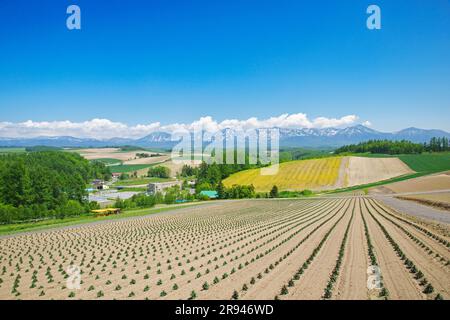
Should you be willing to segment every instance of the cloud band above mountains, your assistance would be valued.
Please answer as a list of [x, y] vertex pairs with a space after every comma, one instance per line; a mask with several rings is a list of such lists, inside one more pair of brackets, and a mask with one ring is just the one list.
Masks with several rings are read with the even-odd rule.
[[210, 116], [205, 116], [189, 124], [177, 123], [163, 125], [159, 122], [144, 124], [140, 124], [131, 126], [120, 122], [116, 122], [106, 119], [94, 119], [82, 122], [60, 121], [48, 121], [38, 122], [30, 120], [16, 123], [10, 122], [0, 122], [0, 137], [29, 138], [43, 136], [71, 136], [79, 138], [87, 138], [106, 139], [115, 137], [128, 138], [139, 138], [156, 131], [172, 132], [185, 129], [190, 130], [202, 128], [204, 130], [213, 132], [227, 128], [242, 130], [261, 128], [270, 128], [274, 127], [283, 128], [315, 128], [340, 127], [349, 126], [357, 123], [359, 117], [355, 115], [347, 115], [340, 118], [336, 118], [318, 117], [310, 120], [307, 115], [303, 113], [297, 113], [295, 114], [284, 114], [266, 119], [260, 119], [252, 117], [245, 120], [229, 119], [219, 122], [215, 120]]

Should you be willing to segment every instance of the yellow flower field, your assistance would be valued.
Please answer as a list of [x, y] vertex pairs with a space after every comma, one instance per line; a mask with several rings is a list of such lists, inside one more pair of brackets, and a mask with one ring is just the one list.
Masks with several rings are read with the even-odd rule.
[[290, 161], [290, 162], [281, 163], [277, 175], [260, 175], [260, 169], [253, 169], [239, 172], [229, 177], [223, 181], [226, 187], [230, 187], [235, 184], [242, 185], [248, 185], [253, 184], [257, 192], [268, 192], [275, 184], [281, 190], [302, 190], [306, 189], [315, 190], [330, 189], [336, 185], [339, 175], [339, 171], [343, 157], [332, 157], [330, 158]]

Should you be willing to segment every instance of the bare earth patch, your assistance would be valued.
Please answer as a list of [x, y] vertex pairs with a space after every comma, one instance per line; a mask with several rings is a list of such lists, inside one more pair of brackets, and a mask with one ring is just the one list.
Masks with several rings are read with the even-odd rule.
[[[369, 261], [362, 217], [366, 220], [385, 286], [390, 291], [389, 299], [433, 299], [438, 292], [446, 299], [450, 297], [450, 267], [445, 263], [450, 256], [447, 246], [436, 239], [443, 236], [423, 225], [420, 230], [413, 226], [417, 223], [405, 216], [400, 217], [394, 211], [365, 196], [342, 197], [315, 199], [213, 201], [201, 206], [189, 207], [166, 213], [114, 220], [14, 235], [0, 238], [0, 299], [187, 299], [193, 296], [197, 299], [230, 299], [235, 289], [240, 299], [273, 299], [276, 295], [281, 299], [322, 299], [333, 270], [337, 264], [341, 243], [344, 247], [341, 267], [332, 290], [331, 299], [369, 299], [365, 270]], [[428, 295], [390, 243], [381, 226], [389, 233], [406, 255], [424, 274], [435, 290]], [[67, 281], [71, 276], [67, 268], [74, 264], [82, 270], [80, 288], [67, 288]], [[347, 229], [348, 237], [343, 241]]]
[[403, 175], [408, 174], [413, 172], [407, 165], [397, 158], [378, 158], [356, 157], [349, 157], [349, 163], [346, 169], [346, 187], [358, 185], [362, 185], [384, 180]]
[[386, 188], [390, 190], [395, 193], [421, 192], [450, 189], [450, 175], [446, 174], [437, 174], [435, 175], [425, 176], [417, 178], [399, 182], [394, 183], [384, 186]]

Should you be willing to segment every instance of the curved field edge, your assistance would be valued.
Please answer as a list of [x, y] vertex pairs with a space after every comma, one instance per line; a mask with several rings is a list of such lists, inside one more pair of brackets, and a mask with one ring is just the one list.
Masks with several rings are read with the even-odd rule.
[[[317, 185], [316, 193], [339, 193], [360, 190], [384, 185], [420, 177], [431, 174], [450, 170], [450, 153], [448, 154], [433, 154], [411, 155], [399, 155], [355, 154], [350, 156], [377, 158], [399, 158], [407, 167], [416, 172], [401, 175], [387, 179], [382, 180], [365, 184], [360, 184], [348, 187], [341, 187], [337, 186], [339, 180], [345, 180], [345, 177], [337, 177], [335, 180], [335, 188], [330, 184], [329, 190], [319, 190], [321, 186]], [[224, 183], [228, 188], [234, 184], [252, 184], [251, 177], [261, 169], [249, 169], [234, 174], [224, 180]], [[306, 189], [315, 189], [314, 186], [306, 186], [304, 181], [298, 183], [297, 188], [284, 188], [283, 184], [277, 184], [277, 181], [273, 179], [273, 176], [267, 176], [267, 180], [272, 180], [271, 184], [276, 185], [281, 191], [285, 190], [288, 191], [294, 189], [298, 191]], [[335, 156], [330, 157], [315, 159], [296, 160], [281, 163], [280, 168], [288, 165], [293, 166], [298, 163], [309, 161], [324, 161], [328, 159], [338, 158]], [[258, 187], [258, 183], [253, 183], [256, 190], [266, 192], [270, 191], [267, 186], [262, 189]], [[346, 157], [339, 157], [343, 159]]]
[[56, 219], [51, 219], [43, 221], [4, 225], [0, 225], [0, 236], [5, 236], [25, 233], [35, 231], [42, 231], [51, 230], [56, 228], [74, 226], [84, 224], [94, 223], [102, 221], [106, 221], [136, 217], [139, 217], [154, 214], [167, 211], [176, 210], [205, 204], [206, 202], [201, 203], [187, 204], [179, 204], [171, 206], [159, 208], [143, 209], [139, 209], [128, 211], [118, 215], [114, 215], [98, 217], [91, 215], [84, 215], [72, 218]]
[[341, 167], [344, 157], [330, 157], [328, 158], [297, 160], [284, 162], [279, 165], [279, 170], [277, 174], [264, 176], [261, 175], [259, 169], [250, 169], [235, 173], [223, 181], [226, 187], [231, 187], [232, 185], [253, 184], [256, 190], [262, 192], [270, 191], [273, 185], [277, 185], [280, 190], [293, 191], [291, 190], [314, 189], [318, 190], [333, 187], [338, 183]]

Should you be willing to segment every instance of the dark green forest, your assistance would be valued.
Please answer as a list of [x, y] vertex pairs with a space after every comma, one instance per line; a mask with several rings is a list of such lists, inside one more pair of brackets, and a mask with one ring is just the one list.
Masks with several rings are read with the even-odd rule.
[[6, 223], [51, 217], [60, 217], [78, 215], [89, 210], [89, 205], [86, 199], [87, 194], [85, 190], [87, 183], [94, 178], [109, 179], [111, 175], [108, 168], [98, 161], [89, 161], [74, 153], [54, 151], [45, 151], [41, 152], [32, 152], [16, 154], [8, 154], [0, 156], [0, 223]]
[[433, 137], [428, 143], [415, 143], [405, 140], [398, 141], [384, 140], [371, 140], [355, 144], [343, 146], [335, 150], [335, 154], [350, 153], [362, 153], [385, 154], [419, 154], [425, 152], [439, 152], [450, 151], [449, 142], [448, 138], [444, 137], [440, 138]]

